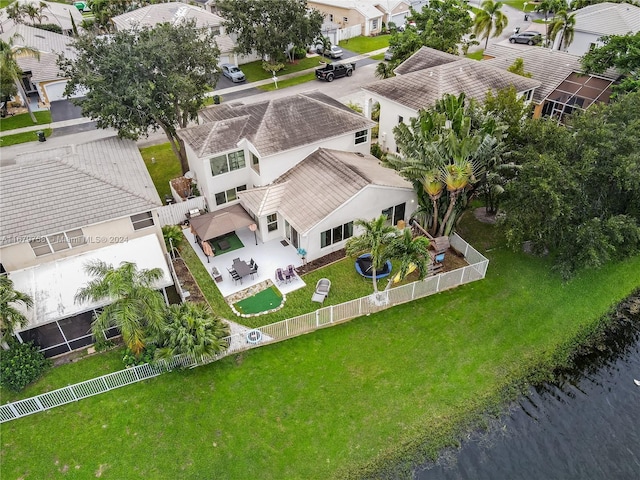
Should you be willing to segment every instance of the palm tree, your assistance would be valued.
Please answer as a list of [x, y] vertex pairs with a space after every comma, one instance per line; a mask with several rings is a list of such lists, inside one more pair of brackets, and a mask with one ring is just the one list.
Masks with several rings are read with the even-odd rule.
[[355, 226], [361, 227], [364, 231], [361, 235], [348, 239], [346, 246], [346, 253], [351, 256], [356, 256], [363, 253], [370, 253], [372, 262], [373, 287], [374, 293], [378, 293], [377, 282], [377, 271], [381, 270], [383, 265], [388, 259], [388, 248], [398, 231], [395, 227], [388, 224], [386, 215], [383, 215], [370, 221], [360, 219], [355, 221]]
[[[406, 278], [412, 267], [416, 267], [419, 273], [419, 279], [424, 279], [428, 272], [428, 266], [430, 262], [430, 258], [428, 249], [430, 242], [426, 237], [419, 236], [414, 238], [410, 228], [406, 228], [399, 236], [395, 237], [389, 246], [389, 256], [394, 259], [394, 264], [399, 266], [398, 275], [400, 279]], [[386, 289], [390, 289], [394, 282], [391, 278], [387, 285]]]
[[112, 301], [96, 317], [92, 325], [93, 333], [96, 338], [105, 330], [115, 326], [121, 331], [125, 345], [138, 357], [142, 351], [149, 337], [157, 335], [163, 327], [165, 308], [164, 300], [161, 294], [153, 288], [154, 284], [163, 277], [163, 272], [160, 268], [138, 270], [135, 264], [130, 262], [124, 262], [117, 268], [100, 261], [95, 261], [87, 264], [84, 268], [87, 273], [95, 278], [77, 292], [74, 299], [78, 303], [89, 301], [97, 302]]
[[20, 304], [27, 308], [33, 307], [33, 299], [28, 295], [15, 290], [12, 280], [3, 274], [0, 278], [0, 335], [3, 341], [8, 341], [17, 327], [23, 327], [28, 324], [28, 320], [22, 311], [17, 309], [15, 305]]
[[487, 48], [489, 37], [493, 28], [493, 37], [499, 36], [506, 27], [508, 23], [508, 18], [501, 10], [502, 2], [494, 2], [491, 0], [485, 0], [481, 5], [482, 9], [477, 13], [474, 24], [474, 34], [482, 38], [486, 38], [485, 49]]
[[421, 181], [424, 190], [427, 194], [432, 202], [433, 213], [432, 220], [431, 234], [436, 236], [438, 221], [438, 201], [442, 195], [444, 189], [444, 185], [441, 179], [439, 170], [435, 169], [431, 169], [425, 173], [424, 177]]
[[574, 36], [574, 29], [576, 22], [575, 14], [570, 14], [565, 10], [561, 10], [554, 19], [551, 25], [551, 30], [550, 32], [551, 38], [554, 42], [558, 33], [560, 33], [560, 40], [558, 44], [558, 50], [565, 49], [573, 42]]
[[229, 325], [215, 315], [207, 304], [186, 302], [181, 304], [170, 305], [167, 310], [166, 322], [161, 331], [157, 340], [156, 358], [170, 359], [176, 355], [182, 354], [198, 357], [204, 356], [209, 357], [216, 355], [226, 349], [228, 345], [224, 338], [229, 336], [230, 332]]
[[9, 38], [8, 43], [0, 38], [0, 65], [3, 76], [10, 78], [14, 81], [16, 88], [23, 98], [27, 107], [27, 109], [33, 123], [38, 123], [32, 111], [29, 103], [29, 99], [23, 87], [22, 80], [22, 71], [17, 62], [17, 58], [24, 56], [34, 57], [39, 60], [41, 56], [37, 50], [30, 47], [14, 47], [14, 42], [16, 38], [21, 38], [19, 34], [15, 34]]
[[395, 76], [393, 71], [396, 67], [398, 65], [394, 62], [385, 62], [383, 61], [378, 64], [374, 73], [377, 78], [382, 79], [386, 79]]
[[552, 13], [558, 12], [559, 10], [566, 9], [566, 0], [542, 0], [535, 8], [535, 12], [543, 12], [544, 16], [544, 21], [546, 28], [546, 35], [545, 42], [547, 42], [550, 37], [550, 33], [549, 14]]
[[456, 158], [454, 163], [442, 167], [441, 174], [442, 181], [444, 182], [449, 193], [449, 204], [439, 229], [438, 235], [443, 236], [445, 231], [450, 232], [451, 228], [449, 221], [454, 210], [458, 196], [471, 184], [475, 182], [474, 171], [475, 167], [473, 161], [469, 160], [467, 152], [460, 158]]

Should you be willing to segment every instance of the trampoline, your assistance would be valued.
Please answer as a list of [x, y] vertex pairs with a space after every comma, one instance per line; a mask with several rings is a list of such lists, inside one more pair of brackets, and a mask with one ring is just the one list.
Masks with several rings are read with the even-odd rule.
[[[371, 255], [368, 253], [362, 255], [358, 257], [355, 263], [355, 267], [358, 273], [362, 276], [369, 279], [373, 279], [373, 273]], [[387, 277], [391, 273], [392, 267], [391, 261], [387, 260], [383, 266], [382, 269], [376, 272], [376, 279]]]

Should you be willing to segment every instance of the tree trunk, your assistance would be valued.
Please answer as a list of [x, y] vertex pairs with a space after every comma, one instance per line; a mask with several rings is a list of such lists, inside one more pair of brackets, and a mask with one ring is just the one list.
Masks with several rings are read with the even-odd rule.
[[457, 191], [453, 191], [455, 192], [451, 192], [449, 205], [440, 227], [439, 234], [438, 236], [444, 236], [444, 230], [449, 219], [454, 209], [457, 198]]
[[181, 165], [182, 173], [185, 174], [189, 170], [189, 166], [184, 144], [183, 140], [178, 136], [176, 132], [171, 129], [161, 122], [158, 122], [168, 139], [170, 143], [172, 150], [175, 155], [179, 160]]
[[435, 236], [437, 231], [438, 215], [437, 199], [432, 199], [433, 209], [433, 223], [431, 233], [434, 237]]
[[30, 105], [29, 98], [24, 89], [22, 83], [20, 79], [16, 78], [14, 82], [21, 96], [22, 96], [29, 114], [31, 119], [34, 124], [38, 122], [34, 114], [31, 109]]
[[[375, 262], [372, 262], [373, 284], [374, 293], [376, 294], [378, 293], [377, 282], [377, 274], [375, 264]], [[373, 261], [373, 256], [372, 259]]]

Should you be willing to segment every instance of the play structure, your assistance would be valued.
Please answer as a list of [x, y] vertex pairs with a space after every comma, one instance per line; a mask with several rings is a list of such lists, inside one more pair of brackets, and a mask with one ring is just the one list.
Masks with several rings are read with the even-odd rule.
[[[371, 256], [369, 253], [362, 255], [358, 257], [355, 263], [355, 267], [358, 273], [362, 276], [366, 278], [373, 279], [373, 272]], [[384, 264], [382, 268], [376, 272], [376, 278], [378, 279], [386, 277], [390, 274], [392, 267], [391, 261], [387, 260]]]

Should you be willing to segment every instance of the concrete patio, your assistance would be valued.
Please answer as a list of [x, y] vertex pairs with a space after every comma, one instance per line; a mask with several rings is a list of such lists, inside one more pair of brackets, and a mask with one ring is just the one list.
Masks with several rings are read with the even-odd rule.
[[[209, 257], [209, 262], [195, 239], [194, 235], [188, 227], [182, 232], [211, 276], [212, 269], [216, 266], [222, 277], [222, 281], [216, 283], [212, 276], [211, 281], [216, 284], [222, 295], [226, 297], [268, 279], [284, 294], [302, 288], [306, 285], [301, 278], [297, 276], [288, 283], [278, 285], [275, 274], [277, 268], [285, 268], [290, 264], [297, 268], [303, 264], [297, 253], [297, 249], [290, 245], [284, 246], [279, 239], [263, 243], [258, 237], [257, 242], [254, 233], [247, 228], [243, 228], [235, 232], [245, 247]], [[259, 267], [257, 275], [243, 277], [242, 282], [235, 282], [231, 277], [228, 271], [231, 267], [234, 258], [239, 258], [249, 263], [252, 258]]]

